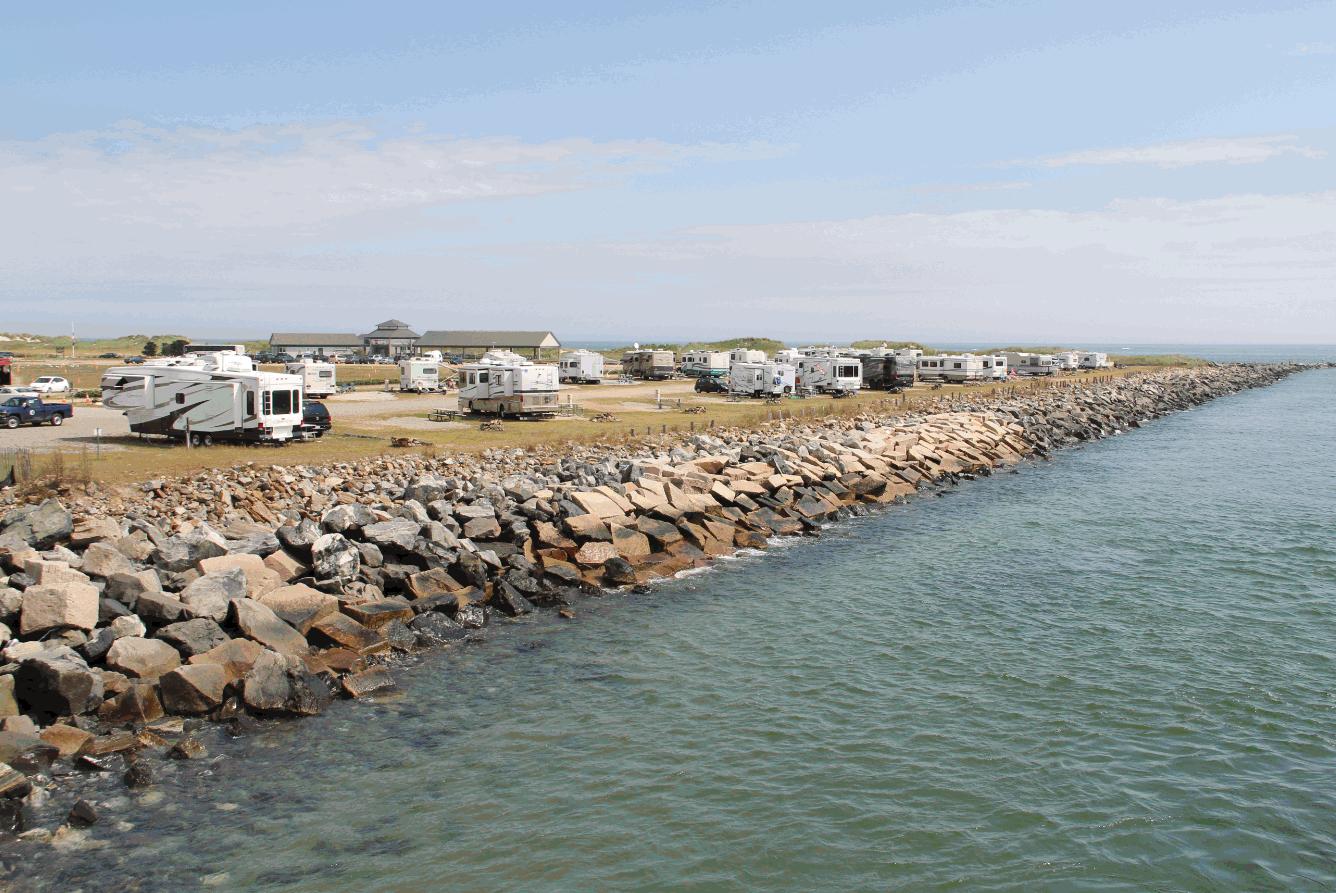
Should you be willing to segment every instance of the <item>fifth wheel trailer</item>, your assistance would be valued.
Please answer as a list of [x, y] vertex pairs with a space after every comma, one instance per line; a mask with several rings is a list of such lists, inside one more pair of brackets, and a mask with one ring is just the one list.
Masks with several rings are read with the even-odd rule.
[[672, 351], [662, 350], [638, 349], [624, 353], [622, 359], [623, 372], [632, 377], [647, 380], [666, 380], [672, 378], [675, 372], [675, 358]]
[[796, 391], [796, 369], [793, 365], [768, 361], [756, 363], [736, 362], [731, 364], [728, 383], [729, 393], [754, 397], [769, 396], [788, 396]]
[[562, 353], [559, 362], [559, 380], [564, 383], [584, 383], [597, 384], [602, 380], [605, 362], [602, 354], [584, 349], [579, 349]]
[[196, 445], [208, 445], [216, 441], [251, 442], [287, 442], [302, 422], [302, 380], [296, 375], [258, 371], [250, 358], [228, 350], [149, 361], [137, 366], [112, 367], [105, 372], [101, 381], [103, 406], [124, 411], [132, 433], [159, 435], [181, 440], [188, 438]]

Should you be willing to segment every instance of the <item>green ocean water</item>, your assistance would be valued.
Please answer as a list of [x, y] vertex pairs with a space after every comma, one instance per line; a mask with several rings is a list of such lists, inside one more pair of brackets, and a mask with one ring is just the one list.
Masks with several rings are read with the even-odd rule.
[[486, 642], [422, 658], [400, 673], [402, 695], [386, 702], [342, 703], [315, 720], [276, 724], [240, 740], [210, 739], [211, 760], [172, 766], [147, 804], [113, 784], [98, 790], [105, 818], [78, 849], [9, 855], [6, 876], [18, 889], [347, 891], [834, 890], [1327, 890], [1336, 884], [1336, 371], [1323, 369], [1157, 421], [1141, 429], [865, 518], [635, 594], [582, 601], [575, 623], [548, 617], [497, 628]]

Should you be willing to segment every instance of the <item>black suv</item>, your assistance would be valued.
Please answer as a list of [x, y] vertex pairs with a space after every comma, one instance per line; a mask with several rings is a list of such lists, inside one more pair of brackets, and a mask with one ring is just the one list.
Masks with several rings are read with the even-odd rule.
[[303, 419], [299, 429], [304, 438], [318, 438], [331, 429], [332, 423], [330, 414], [324, 404], [318, 401], [308, 401], [303, 404], [302, 412]]
[[703, 375], [697, 378], [694, 388], [695, 392], [700, 393], [723, 393], [728, 391], [728, 380], [726, 376], [715, 376]]

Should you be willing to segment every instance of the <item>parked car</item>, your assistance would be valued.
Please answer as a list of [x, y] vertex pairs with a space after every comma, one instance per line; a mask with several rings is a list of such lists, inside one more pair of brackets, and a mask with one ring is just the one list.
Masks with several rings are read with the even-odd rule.
[[281, 363], [294, 362], [296, 358], [287, 352], [280, 352], [274, 355], [273, 354], [272, 362]]
[[729, 384], [727, 374], [716, 375], [706, 374], [697, 378], [694, 387], [695, 392], [702, 393], [726, 393], [729, 389]]
[[30, 389], [38, 394], [57, 393], [67, 393], [71, 388], [70, 384], [65, 378], [57, 376], [41, 376], [31, 383]]
[[302, 408], [302, 422], [299, 428], [299, 432], [305, 439], [318, 438], [331, 429], [332, 423], [330, 414], [324, 403], [317, 401], [304, 401]]
[[14, 396], [37, 396], [37, 392], [26, 386], [0, 386], [0, 402]]
[[25, 424], [35, 425], [45, 423], [58, 426], [74, 413], [70, 403], [44, 403], [40, 398], [32, 396], [13, 396], [0, 403], [0, 420], [6, 428], [15, 429]]
[[262, 351], [254, 354], [252, 358], [256, 363], [270, 363], [275, 362], [275, 355], [268, 351]]
[[119, 355], [114, 352], [105, 352], [107, 353], [100, 354], [97, 358], [104, 359], [118, 359]]
[[133, 356], [125, 358], [125, 363], [135, 365], [142, 364], [145, 362], [145, 358], [142, 356]]

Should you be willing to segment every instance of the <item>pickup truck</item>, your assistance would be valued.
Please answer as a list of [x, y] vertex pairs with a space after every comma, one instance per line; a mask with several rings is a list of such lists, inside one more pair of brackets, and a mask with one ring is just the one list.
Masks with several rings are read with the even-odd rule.
[[40, 424], [48, 422], [55, 426], [59, 426], [74, 413], [70, 403], [46, 403], [37, 397], [25, 396], [13, 396], [0, 403], [0, 423], [13, 430], [23, 424]]

